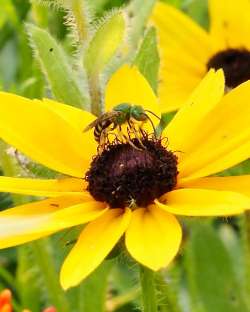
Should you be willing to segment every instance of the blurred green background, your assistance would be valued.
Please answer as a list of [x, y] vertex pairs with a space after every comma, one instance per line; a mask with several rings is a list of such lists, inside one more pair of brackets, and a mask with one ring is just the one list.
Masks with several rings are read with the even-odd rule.
[[[163, 275], [157, 276], [158, 299], [160, 303], [159, 311], [182, 312], [245, 312], [250, 311], [249, 295], [250, 291], [250, 253], [248, 244], [250, 231], [247, 227], [248, 216], [241, 216], [237, 218], [223, 219], [181, 219], [185, 232], [185, 238], [179, 255]], [[124, 252], [119, 253], [118, 257], [111, 257], [79, 287], [65, 293], [61, 290], [58, 280], [58, 272], [63, 259], [71, 247], [70, 241], [76, 237], [78, 229], [58, 234], [53, 237], [19, 247], [0, 251], [0, 289], [9, 288], [13, 291], [15, 311], [22, 311], [25, 307], [34, 312], [40, 312], [44, 308], [51, 305], [55, 306], [58, 312], [87, 312], [112, 311], [121, 312], [140, 311], [140, 290], [138, 282], [138, 270], [136, 264], [130, 261]], [[66, 14], [63, 10], [41, 5], [39, 1], [17, 0], [0, 0], [0, 89], [33, 98], [51, 97], [51, 92], [36, 60], [31, 49], [27, 32], [30, 23], [34, 23], [40, 27], [48, 30], [61, 44], [67, 53], [69, 59], [73, 58], [75, 51], [71, 44], [68, 28], [64, 24]], [[207, 28], [209, 23], [206, 0], [168, 0], [167, 2], [183, 10], [204, 27]], [[114, 7], [125, 6], [130, 1], [112, 0], [89, 0], [94, 18], [98, 19]], [[0, 194], [0, 208], [4, 209], [13, 205], [13, 198], [8, 194]], [[249, 172], [250, 164], [246, 163], [230, 171], [235, 174]], [[5, 150], [1, 151], [1, 165], [5, 160]], [[24, 199], [18, 197], [19, 202]]]

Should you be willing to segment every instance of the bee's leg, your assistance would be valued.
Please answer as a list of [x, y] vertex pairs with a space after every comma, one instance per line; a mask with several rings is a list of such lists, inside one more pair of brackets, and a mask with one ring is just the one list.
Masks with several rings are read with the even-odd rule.
[[134, 149], [142, 151], [142, 149], [138, 147], [134, 144], [130, 138], [124, 135], [127, 140], [127, 141]]
[[128, 121], [129, 126], [132, 130], [135, 136], [135, 137], [138, 141], [143, 149], [144, 149], [146, 148], [142, 142], [139, 134], [139, 131], [137, 130], [133, 121]]
[[117, 129], [118, 130], [117, 133], [118, 131], [118, 136], [122, 144], [123, 142], [124, 144], [124, 138], [125, 140], [125, 144], [127, 141], [127, 137], [123, 134], [121, 126], [119, 125]]
[[142, 150], [136, 146], [131, 140], [131, 139], [122, 132], [121, 126], [119, 126], [118, 129], [118, 133], [122, 140], [123, 143], [124, 139], [126, 143], [128, 143], [134, 148], [138, 150]]
[[147, 118], [147, 119], [150, 123], [152, 127], [154, 133], [154, 137], [157, 137], [157, 132], [153, 122], [151, 118], [147, 115], [146, 114]]
[[116, 122], [113, 122], [113, 125], [110, 129], [110, 131], [114, 131], [117, 127], [118, 126]]
[[144, 138], [148, 137], [147, 133], [144, 129], [143, 127], [146, 122], [147, 121], [142, 121], [139, 126], [139, 131], [140, 133], [142, 138]]
[[103, 151], [105, 147], [106, 143], [107, 136], [106, 129], [102, 131], [100, 137], [98, 148], [98, 154], [101, 154]]

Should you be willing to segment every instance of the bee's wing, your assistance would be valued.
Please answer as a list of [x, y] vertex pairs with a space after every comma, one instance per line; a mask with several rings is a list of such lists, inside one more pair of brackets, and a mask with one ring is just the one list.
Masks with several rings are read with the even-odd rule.
[[87, 126], [83, 131], [84, 132], [86, 132], [93, 128], [97, 125], [99, 121], [98, 122], [99, 118], [96, 119]]
[[109, 120], [114, 121], [116, 117], [120, 115], [120, 112], [113, 111], [105, 113], [96, 119], [86, 127], [83, 131], [84, 132], [86, 132], [95, 127], [96, 127], [97, 124], [104, 121]]

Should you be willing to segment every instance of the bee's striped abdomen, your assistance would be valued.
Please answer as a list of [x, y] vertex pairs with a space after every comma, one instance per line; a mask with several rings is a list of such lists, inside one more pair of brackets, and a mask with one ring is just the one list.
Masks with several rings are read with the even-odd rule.
[[105, 120], [101, 121], [95, 126], [94, 133], [95, 140], [99, 143], [100, 141], [100, 139], [102, 132], [112, 124], [112, 121], [110, 120]]

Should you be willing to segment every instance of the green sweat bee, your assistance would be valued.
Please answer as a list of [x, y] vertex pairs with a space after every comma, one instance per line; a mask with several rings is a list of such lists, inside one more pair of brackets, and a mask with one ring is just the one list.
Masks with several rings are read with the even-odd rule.
[[139, 105], [132, 105], [127, 103], [123, 103], [114, 107], [112, 111], [103, 114], [87, 126], [84, 130], [84, 132], [88, 131], [94, 127], [94, 136], [97, 143], [100, 144], [105, 140], [108, 132], [117, 129], [120, 136], [121, 136], [132, 145], [133, 144], [129, 138], [123, 133], [122, 134], [121, 126], [127, 123], [130, 130], [135, 136], [139, 141], [138, 131], [135, 126], [134, 121], [141, 122], [141, 125], [147, 121], [151, 121], [150, 122], [155, 132], [155, 129], [152, 121], [149, 117], [147, 113], [152, 113], [155, 117], [160, 118], [151, 112], [143, 109], [143, 107]]

